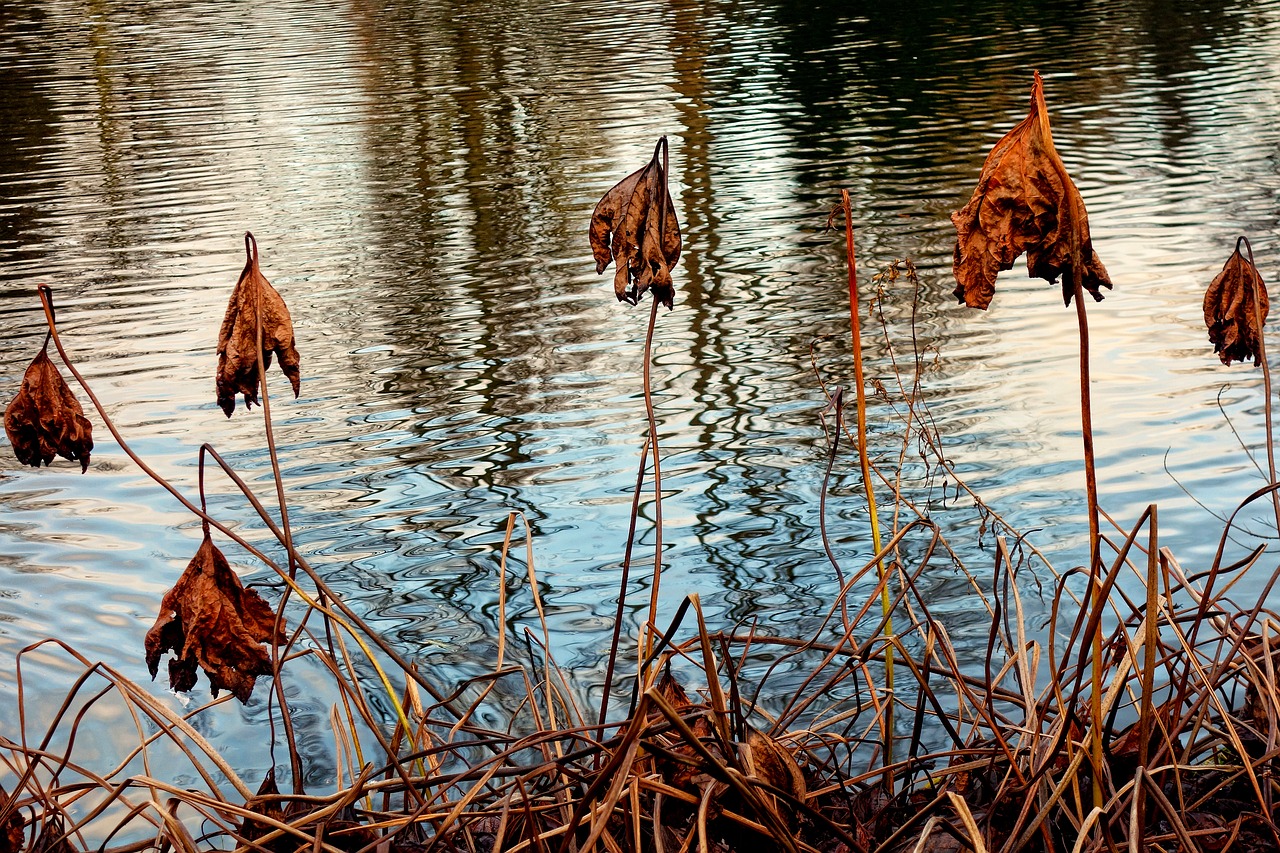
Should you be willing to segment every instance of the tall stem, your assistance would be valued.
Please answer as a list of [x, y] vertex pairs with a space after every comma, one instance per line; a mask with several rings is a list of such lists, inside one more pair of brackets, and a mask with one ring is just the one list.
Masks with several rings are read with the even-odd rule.
[[[1090, 554], [1089, 563], [1089, 579], [1091, 607], [1100, 616], [1105, 604], [1101, 582], [1102, 566], [1100, 547], [1099, 509], [1091, 410], [1091, 387], [1088, 324], [1079, 264], [1074, 264], [1072, 270], [1075, 304], [1079, 331], [1081, 420], [1088, 514]], [[1095, 806], [1101, 806], [1104, 798], [1101, 786], [1102, 754], [1102, 619], [1098, 618], [1092, 636], [1086, 639], [1092, 644], [1091, 699], [1091, 754], [1093, 766], [1093, 793]]]
[[[641, 666], [649, 656], [652, 640], [657, 634], [657, 614], [663, 557], [662, 536], [663, 529], [661, 468], [655, 412], [652, 399], [651, 376], [652, 347], [659, 301], [651, 297], [651, 310], [646, 336], [643, 372], [643, 390], [649, 434], [649, 445], [652, 451], [654, 482], [655, 553], [649, 612], [643, 630], [639, 659]], [[644, 678], [645, 672], [639, 672], [640, 679]]]
[[[1271, 484], [1277, 482], [1277, 471], [1274, 446], [1272, 388], [1268, 361], [1265, 348], [1264, 319], [1261, 313], [1260, 296], [1264, 286], [1255, 264], [1250, 241], [1242, 235], [1238, 240], [1236, 249], [1238, 253], [1242, 242], [1247, 252], [1255, 289], [1252, 295], [1252, 305], [1258, 341], [1257, 360], [1262, 369], [1264, 389], [1264, 411], [1266, 434], [1266, 448], [1268, 467], [1268, 477]], [[1280, 534], [1280, 492], [1273, 490], [1271, 494], [1277, 526], [1277, 533]]]
[[[848, 190], [841, 190], [841, 201], [845, 218], [849, 301], [857, 410], [856, 425], [860, 465], [866, 494], [874, 549], [877, 554], [881, 551], [881, 537], [867, 446], [866, 413], [866, 402], [860, 329], [859, 302], [856, 268], [856, 258], [850, 198]], [[888, 699], [886, 703], [883, 728], [885, 767], [892, 765], [894, 664], [893, 645], [885, 644], [885, 676]], [[886, 568], [880, 559], [877, 563], [877, 574], [881, 584], [881, 605], [884, 618], [884, 635], [889, 638], [893, 633], [891, 597], [885, 577]], [[888, 788], [893, 788], [892, 773], [885, 777]]]

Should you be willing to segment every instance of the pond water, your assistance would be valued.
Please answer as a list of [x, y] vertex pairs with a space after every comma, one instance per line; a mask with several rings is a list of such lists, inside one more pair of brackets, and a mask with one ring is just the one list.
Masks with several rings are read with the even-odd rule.
[[[1240, 444], [1258, 453], [1263, 437], [1260, 371], [1219, 365], [1203, 330], [1200, 299], [1241, 232], [1251, 236], [1265, 277], [1280, 267], [1280, 3], [1123, 0], [888, 4], [649, 1], [590, 7], [553, 0], [168, 2], [44, 0], [0, 7], [0, 398], [11, 399], [43, 335], [34, 285], [54, 286], [66, 344], [122, 432], [161, 474], [194, 495], [198, 445], [210, 441], [268, 497], [271, 477], [258, 410], [226, 419], [213, 400], [214, 343], [249, 229], [258, 237], [265, 273], [290, 303], [304, 366], [297, 402], [272, 370], [277, 437], [297, 541], [339, 592], [397, 646], [448, 683], [493, 666], [499, 554], [508, 511], [526, 515], [556, 654], [587, 694], [598, 695], [645, 420], [639, 385], [647, 310], [615, 302], [609, 274], [596, 277], [584, 230], [597, 198], [669, 136], [674, 200], [686, 236], [674, 310], [659, 317], [653, 375], [665, 481], [663, 614], [697, 591], [715, 627], [753, 620], [770, 632], [805, 636], [828, 609], [837, 585], [819, 539], [818, 506], [827, 450], [811, 345], [826, 382], [850, 385], [842, 239], [824, 228], [840, 187], [852, 191], [862, 280], [908, 256], [921, 271], [919, 298], [901, 279], [883, 288], [883, 321], [901, 359], [914, 331], [925, 354], [922, 387], [953, 462], [985, 499], [1065, 569], [1085, 559], [1075, 319], [1053, 288], [1017, 269], [1002, 276], [990, 311], [969, 311], [952, 298], [950, 214], [968, 199], [988, 147], [1026, 113], [1032, 70], [1043, 73], [1057, 144], [1088, 205], [1095, 245], [1116, 287], [1091, 306], [1096, 441], [1103, 506], [1123, 525], [1158, 502], [1162, 541], [1191, 567], [1213, 555], [1224, 515], [1264, 480]], [[13, 705], [17, 651], [48, 635], [145, 682], [141, 638], [199, 541], [199, 525], [130, 463], [93, 414], [97, 446], [88, 475], [64, 461], [35, 472], [9, 460], [0, 480], [0, 701]], [[827, 513], [837, 557], [855, 567], [872, 553], [855, 459], [839, 458]], [[981, 577], [992, 561], [971, 506], [928, 489], [911, 447], [909, 483]], [[224, 706], [205, 726], [250, 778], [268, 763], [256, 727], [265, 713], [258, 699], [247, 709]], [[962, 574], [938, 570], [925, 587], [962, 647], [985, 648], [986, 617], [965, 600]], [[214, 480], [209, 491], [214, 513], [258, 543], [269, 538], [228, 484]], [[902, 446], [889, 405], [869, 406], [876, 457], [892, 470]], [[896, 390], [879, 314], [868, 316], [868, 374]], [[639, 572], [628, 602], [629, 633], [648, 602], [647, 571]], [[512, 626], [537, 626], [527, 589], [513, 600]], [[652, 504], [646, 500], [637, 562], [652, 560]], [[271, 574], [228, 547], [246, 579], [268, 583]], [[327, 706], [317, 698], [311, 712], [320, 757]], [[49, 652], [30, 664], [73, 673], [65, 658]]]

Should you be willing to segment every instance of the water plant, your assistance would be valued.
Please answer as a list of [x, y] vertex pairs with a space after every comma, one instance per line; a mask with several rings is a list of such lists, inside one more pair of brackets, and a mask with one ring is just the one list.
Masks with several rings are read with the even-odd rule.
[[[491, 672], [444, 685], [364, 621], [295, 547], [271, 427], [267, 339], [266, 290], [250, 238], [237, 323], [245, 322], [235, 393], [260, 401], [278, 505], [273, 513], [213, 447], [200, 448], [201, 496], [192, 500], [135, 454], [66, 350], [46, 286], [39, 290], [50, 342], [123, 452], [202, 523], [198, 554], [166, 600], [146, 647], [153, 670], [167, 648], [176, 652], [173, 688], [194, 694], [199, 668], [222, 695], [186, 709], [54, 638], [32, 642], [13, 662], [19, 697], [0, 736], [0, 853], [191, 853], [224, 849], [277, 853], [491, 853], [495, 851], [790, 851], [848, 853], [1275, 850], [1280, 844], [1271, 780], [1280, 751], [1277, 616], [1265, 608], [1280, 568], [1266, 576], [1258, 599], [1240, 604], [1229, 596], [1244, 573], [1262, 571], [1263, 545], [1231, 563], [1224, 556], [1237, 514], [1276, 491], [1274, 483], [1254, 492], [1230, 515], [1210, 563], [1186, 570], [1161, 542], [1155, 506], [1113, 537], [1091, 528], [1088, 607], [1074, 596], [1071, 572], [1061, 574], [966, 483], [948, 459], [929, 404], [919, 343], [884, 334], [897, 394], [887, 388], [878, 437], [899, 442], [896, 469], [870, 453], [865, 396], [858, 399], [857, 460], [870, 501], [883, 497], [871, 555], [839, 574], [840, 589], [809, 636], [776, 636], [756, 626], [709, 626], [697, 595], [686, 595], [673, 614], [658, 613], [656, 591], [634, 639], [638, 652], [626, 709], [608, 713], [623, 621], [618, 617], [599, 715], [576, 701], [575, 674], [557, 664], [527, 535], [524, 577], [507, 577], [519, 515], [508, 515], [498, 563], [497, 655]], [[658, 508], [661, 461], [648, 372], [658, 304], [674, 304], [675, 224], [664, 139], [649, 164], [608, 192], [591, 239], [608, 238], [608, 262], [619, 262], [623, 302], [652, 293], [643, 380], [647, 422], [619, 591], [621, 612], [649, 456]], [[292, 786], [283, 793], [274, 767], [254, 786], [202, 734], [201, 717], [225, 702], [249, 699], [255, 679], [271, 676], [265, 747], [287, 749]], [[995, 188], [1010, 175], [1043, 178], [1070, 202], [1053, 222], [1068, 251], [1021, 239], [1035, 269], [1059, 263], [1080, 314], [1091, 255], [1069, 181], [1051, 164], [991, 173], [977, 211], [1002, 210], [1022, 228], [1028, 215]], [[291, 730], [283, 683], [306, 677], [310, 691], [327, 691], [333, 762], [324, 790], [303, 790], [304, 756]], [[970, 565], [936, 518], [934, 475], [967, 492], [993, 543], [988, 565]], [[923, 586], [939, 574], [959, 580], [987, 642], [983, 659], [966, 659]], [[1245, 296], [1231, 296], [1233, 277], [1216, 282], [1206, 306], [1227, 342], [1231, 323], [1256, 322], [1258, 350], [1230, 346], [1263, 362], [1261, 279], [1244, 269]], [[257, 543], [210, 514], [203, 498], [205, 470], [225, 475], [266, 531]], [[273, 604], [246, 592], [212, 542], [214, 533], [237, 543], [272, 573], [283, 591]], [[68, 681], [62, 701], [34, 707], [25, 698], [33, 661], [55, 659]], [[1024, 607], [1021, 587], [1033, 566], [1052, 576], [1051, 631], [1042, 631]], [[106, 760], [86, 744], [99, 713], [133, 728], [137, 744]], [[848, 194], [842, 196], [855, 359], [863, 357]], [[877, 293], [876, 300], [921, 297], [917, 268], [903, 259], [877, 278], [905, 286]], [[1023, 147], [1052, 152], [1037, 77]], [[508, 596], [526, 583], [541, 627], [508, 625]], [[917, 493], [902, 472], [909, 448], [918, 448], [933, 472]], [[840, 453], [838, 437], [829, 444], [821, 501]], [[1041, 200], [1029, 196], [1030, 218], [1050, 222]], [[841, 432], [839, 392], [830, 394]], [[662, 569], [658, 542], [653, 588]]]

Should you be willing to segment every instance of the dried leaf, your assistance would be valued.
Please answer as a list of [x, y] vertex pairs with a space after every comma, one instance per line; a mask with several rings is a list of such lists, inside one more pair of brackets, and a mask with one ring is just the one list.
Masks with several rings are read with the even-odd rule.
[[167, 650], [176, 654], [169, 664], [170, 686], [174, 691], [189, 691], [195, 686], [197, 665], [207, 674], [214, 697], [222, 689], [227, 689], [243, 702], [248, 702], [257, 676], [272, 674], [271, 659], [263, 643], [284, 641], [283, 633], [274, 633], [276, 617], [270, 606], [254, 590], [245, 590], [223, 555], [206, 532], [203, 542], [177, 583], [163, 598], [159, 616], [145, 638], [146, 661], [154, 679], [160, 658]]
[[80, 461], [83, 473], [88, 467], [93, 446], [92, 427], [76, 398], [43, 348], [26, 370], [20, 391], [4, 412], [5, 430], [18, 461], [36, 467], [50, 464], [56, 454], [68, 459]]
[[[24, 820], [19, 810], [15, 808], [0, 824], [0, 853], [20, 853], [25, 843]], [[0, 787], [0, 814], [4, 813], [10, 806], [10, 797], [3, 787]]]
[[591, 219], [589, 237], [598, 273], [602, 273], [613, 261], [616, 265], [614, 285], [617, 299], [635, 305], [646, 290], [651, 290], [655, 299], [669, 308], [673, 307], [674, 291], [671, 270], [679, 259], [682, 243], [680, 231], [673, 204], [667, 188], [666, 141], [664, 136], [656, 145], [653, 157], [647, 165], [626, 177], [607, 192], [596, 206]]
[[775, 739], [747, 724], [744, 757], [751, 774], [781, 790], [785, 791], [798, 801], [804, 802], [807, 792], [807, 785], [802, 772], [791, 753]]
[[1269, 301], [1265, 285], [1260, 274], [1252, 262], [1241, 254], [1241, 244], [1248, 244], [1242, 236], [1221, 271], [1209, 286], [1204, 297], [1203, 312], [1209, 338], [1223, 363], [1228, 365], [1234, 360], [1242, 362], [1250, 359], [1256, 364], [1261, 361], [1262, 329], [1269, 311]]
[[62, 818], [56, 814], [46, 814], [44, 822], [38, 834], [33, 841], [27, 853], [74, 853], [74, 848], [69, 842]]
[[971, 307], [986, 309], [994, 295], [997, 273], [1011, 269], [1017, 258], [1026, 251], [1028, 274], [1053, 283], [1061, 274], [1064, 303], [1069, 305], [1074, 295], [1074, 275], [1079, 274], [1081, 286], [1097, 300], [1102, 300], [1101, 287], [1113, 287], [1107, 273], [1092, 246], [1084, 202], [1054, 148], [1041, 80], [1037, 71], [1033, 83], [1030, 114], [995, 145], [985, 160], [978, 185], [967, 205], [950, 216], [959, 234], [952, 265], [958, 283], [954, 292], [958, 299]]
[[264, 844], [258, 841], [276, 830], [272, 822], [287, 823], [290, 815], [276, 783], [274, 767], [268, 771], [255, 795], [244, 804], [246, 810], [267, 820], [245, 815], [240, 828], [240, 835], [247, 846], [276, 853], [292, 853], [299, 848], [299, 839], [290, 833], [284, 832]]
[[256, 242], [251, 233], [246, 232], [246, 264], [234, 289], [219, 333], [216, 384], [218, 403], [229, 418], [235, 409], [235, 395], [242, 392], [246, 408], [258, 401], [259, 376], [257, 348], [257, 321], [259, 300], [261, 304], [262, 332], [262, 356], [264, 368], [270, 368], [273, 353], [278, 355], [281, 368], [291, 384], [296, 398], [300, 390], [299, 355], [295, 347], [291, 318], [285, 302], [260, 271]]

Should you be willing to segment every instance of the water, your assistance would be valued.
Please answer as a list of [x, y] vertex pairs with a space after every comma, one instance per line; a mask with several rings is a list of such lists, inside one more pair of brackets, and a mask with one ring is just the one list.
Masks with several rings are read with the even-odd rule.
[[[663, 613], [698, 591], [715, 626], [755, 620], [762, 630], [803, 636], [828, 609], [836, 583], [818, 537], [818, 501], [826, 451], [810, 345], [828, 383], [850, 384], [842, 239], [823, 230], [840, 187], [853, 192], [862, 280], [904, 256], [921, 269], [919, 302], [901, 281], [884, 289], [884, 317], [899, 358], [908, 357], [912, 314], [924, 358], [923, 388], [955, 464], [994, 506], [1066, 569], [1084, 559], [1075, 319], [1051, 286], [1006, 272], [986, 314], [953, 303], [949, 214], [968, 198], [989, 145], [1025, 114], [1033, 67], [1043, 72], [1057, 143], [1087, 203], [1096, 247], [1117, 286], [1091, 313], [1096, 437], [1103, 504], [1121, 524], [1159, 502], [1162, 540], [1190, 567], [1210, 559], [1226, 512], [1263, 481], [1232, 432], [1257, 453], [1263, 437], [1259, 372], [1219, 366], [1203, 333], [1200, 300], [1240, 232], [1251, 235], [1264, 275], [1274, 278], [1280, 238], [1280, 3], [1030, 2], [874, 4], [633, 2], [617, 9], [556, 2], [58, 2], [0, 6], [0, 397], [11, 398], [43, 335], [33, 286], [54, 286], [66, 345], [128, 440], [164, 476], [194, 495], [198, 445], [211, 441], [268, 497], [271, 475], [257, 413], [225, 419], [213, 400], [214, 343], [248, 228], [258, 236], [265, 273], [290, 302], [303, 359], [302, 396], [294, 403], [273, 372], [277, 436], [298, 544], [352, 605], [444, 684], [493, 666], [499, 553], [508, 511], [527, 517], [557, 658], [597, 697], [644, 422], [640, 378], [646, 310], [616, 304], [609, 275], [595, 276], [584, 229], [598, 196], [646, 160], [658, 135], [671, 137], [673, 196], [686, 235], [675, 310], [659, 317], [654, 373], [665, 483]], [[68, 463], [36, 472], [10, 463], [0, 475], [0, 661], [48, 635], [143, 681], [142, 636], [198, 543], [198, 525], [126, 460], [95, 416], [96, 449], [89, 475]], [[865, 508], [850, 456], [839, 461], [828, 516], [837, 556], [851, 568], [870, 555]], [[203, 725], [251, 780], [266, 767], [256, 705], [220, 709]], [[941, 567], [923, 582], [962, 649], [982, 650], [986, 634], [959, 572]], [[915, 478], [910, 485], [982, 577], [992, 560], [973, 512]], [[311, 757], [332, 764], [322, 736], [331, 699], [293, 684]], [[228, 483], [210, 480], [213, 511], [258, 543], [266, 533]], [[28, 659], [52, 697], [78, 669], [52, 650]], [[886, 404], [871, 404], [878, 459], [893, 466], [901, 449]], [[884, 339], [870, 320], [868, 373], [896, 390]], [[515, 589], [510, 624], [537, 629], [530, 594]], [[642, 571], [627, 607], [630, 631], [649, 596]], [[270, 582], [271, 574], [228, 547], [247, 580]], [[0, 666], [0, 699], [11, 706], [18, 677]], [[644, 522], [638, 560], [651, 560], [652, 525]], [[1261, 509], [1244, 523], [1265, 530]], [[523, 575], [522, 549], [507, 571]]]

